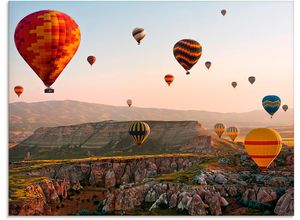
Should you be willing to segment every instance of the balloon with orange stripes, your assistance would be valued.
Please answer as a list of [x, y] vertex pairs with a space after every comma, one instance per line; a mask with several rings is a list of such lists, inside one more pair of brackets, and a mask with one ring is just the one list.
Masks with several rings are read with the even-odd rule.
[[186, 74], [190, 74], [189, 70], [197, 63], [201, 56], [202, 52], [202, 46], [196, 41], [192, 39], [184, 39], [179, 41], [174, 45], [173, 49], [173, 53], [175, 58], [183, 68], [187, 71]]
[[276, 157], [277, 157], [281, 150], [282, 146], [282, 140], [280, 135], [276, 130], [269, 128], [257, 128], [252, 130], [251, 130], [247, 135], [244, 142], [245, 148], [248, 154], [254, 161], [258, 166], [262, 172], [265, 172], [266, 170]]
[[166, 82], [170, 87], [170, 85], [173, 81], [174, 80], [174, 76], [170, 74], [166, 74], [168, 75], [164, 75], [166, 76], [164, 78]]

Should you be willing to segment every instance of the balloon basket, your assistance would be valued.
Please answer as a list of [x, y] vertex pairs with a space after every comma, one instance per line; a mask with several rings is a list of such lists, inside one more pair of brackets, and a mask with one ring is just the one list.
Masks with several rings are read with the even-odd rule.
[[53, 89], [49, 87], [45, 89], [44, 92], [45, 93], [54, 93], [54, 89]]

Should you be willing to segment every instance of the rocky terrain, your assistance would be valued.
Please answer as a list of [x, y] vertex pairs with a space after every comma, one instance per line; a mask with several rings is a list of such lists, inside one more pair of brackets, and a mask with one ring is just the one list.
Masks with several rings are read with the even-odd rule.
[[[91, 158], [76, 160], [39, 161], [27, 161], [10, 163], [10, 204], [9, 209], [10, 215], [143, 215], [294, 215], [294, 206], [293, 149], [284, 149], [265, 174], [261, 173], [251, 159], [244, 153], [238, 152], [211, 157], [187, 154], [135, 156], [106, 158]], [[70, 202], [74, 208], [70, 210]]]
[[123, 122], [111, 121], [104, 121], [104, 122], [80, 124], [79, 125], [52, 127], [39, 128], [29, 137], [14, 147], [9, 150], [10, 161], [23, 160], [26, 153], [30, 152], [32, 159], [54, 159], [77, 158], [81, 158], [93, 156], [103, 156], [147, 154], [160, 153], [168, 153], [197, 152], [210, 153], [215, 150], [210, 147], [215, 141], [205, 129], [196, 121], [146, 121], [152, 129], [147, 140], [142, 147], [136, 147], [132, 139], [128, 134], [128, 129], [132, 121]]

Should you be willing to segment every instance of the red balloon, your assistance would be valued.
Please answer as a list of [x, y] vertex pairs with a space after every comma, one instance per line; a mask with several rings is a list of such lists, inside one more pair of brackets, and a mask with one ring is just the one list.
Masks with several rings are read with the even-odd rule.
[[42, 10], [28, 15], [19, 22], [15, 30], [14, 38], [16, 47], [20, 54], [27, 63], [39, 77], [47, 87], [50, 87], [55, 81], [75, 54], [80, 44], [80, 30], [76, 22], [68, 15], [59, 11], [49, 10]]

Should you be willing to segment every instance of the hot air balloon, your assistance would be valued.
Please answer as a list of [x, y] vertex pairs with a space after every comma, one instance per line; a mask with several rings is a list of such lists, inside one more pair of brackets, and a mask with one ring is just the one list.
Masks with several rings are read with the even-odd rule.
[[96, 61], [96, 57], [94, 56], [88, 56], [87, 59], [88, 63], [92, 66]]
[[15, 86], [14, 89], [15, 92], [18, 96], [19, 98], [22, 93], [23, 93], [24, 89], [22, 86], [18, 85], [19, 86]]
[[223, 10], [222, 8], [221, 13], [224, 17], [227, 11], [224, 9]]
[[269, 96], [265, 96], [262, 101], [263, 108], [271, 115], [271, 119], [272, 117], [277, 111], [280, 107], [281, 103], [281, 99], [278, 96], [274, 95], [267, 95]]
[[131, 107], [132, 103], [132, 101], [133, 100], [129, 99], [127, 101], [128, 106]]
[[282, 109], [285, 111], [289, 110], [288, 109], [288, 104], [287, 106], [286, 104], [282, 106]]
[[261, 170], [263, 172], [267, 171], [266, 170], [272, 162], [277, 156], [280, 153], [282, 145], [282, 140], [279, 134], [276, 130], [268, 128], [257, 128], [252, 130], [246, 135], [244, 143], [246, 150], [250, 157], [251, 157]]
[[211, 66], [211, 62], [210, 61], [206, 61], [208, 62], [205, 62], [205, 66], [207, 67], [208, 70]]
[[230, 137], [233, 142], [234, 142], [234, 141], [238, 135], [239, 133], [238, 129], [235, 127], [230, 127], [227, 129], [227, 133], [229, 137]]
[[186, 73], [187, 75], [190, 74], [189, 70], [195, 65], [201, 56], [202, 52], [202, 47], [197, 41], [190, 39], [184, 39], [179, 41], [174, 45], [173, 49], [173, 53], [175, 58], [183, 68], [187, 71]]
[[221, 123], [217, 123], [216, 125], [215, 123], [214, 129], [215, 133], [219, 136], [220, 139], [225, 130], [225, 125]]
[[146, 34], [143, 28], [135, 28], [132, 32], [132, 34], [135, 39], [138, 43], [139, 46], [141, 41], [145, 36]]
[[237, 85], [237, 82], [232, 82], [231, 84], [234, 89]]
[[170, 87], [170, 85], [173, 81], [174, 80], [174, 76], [170, 74], [166, 74], [168, 75], [164, 75], [166, 76], [164, 78], [166, 82]]
[[48, 88], [45, 89], [45, 93], [53, 93], [54, 89], [49, 88], [55, 81], [72, 58], [78, 49], [80, 42], [80, 29], [74, 20], [68, 15], [59, 11], [49, 10], [42, 10], [28, 15], [19, 22], [15, 30], [14, 39], [16, 47], [20, 54], [27, 63], [39, 77]]
[[250, 76], [248, 79], [248, 81], [252, 84], [255, 82], [256, 78], [254, 76]]
[[144, 122], [135, 122], [133, 123], [132, 123], [129, 129], [129, 135], [131, 135], [136, 144], [139, 145], [143, 144], [149, 135], [150, 133], [150, 128], [148, 124]]

